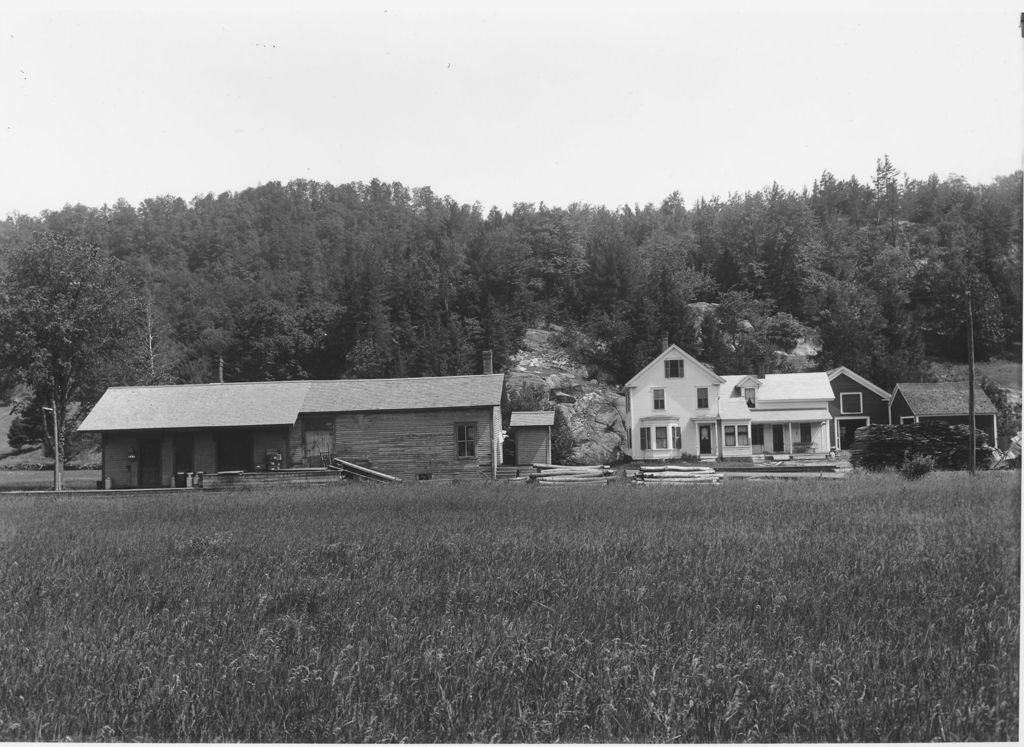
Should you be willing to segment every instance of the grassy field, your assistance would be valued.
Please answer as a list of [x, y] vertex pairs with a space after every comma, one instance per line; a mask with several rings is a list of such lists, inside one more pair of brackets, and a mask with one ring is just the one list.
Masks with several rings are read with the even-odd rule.
[[[0, 492], [17, 491], [43, 491], [52, 490], [54, 478], [52, 469], [40, 471], [34, 470], [0, 470]], [[66, 470], [62, 473], [62, 487], [67, 490], [76, 490], [95, 489], [97, 481], [102, 477], [100, 470]]]
[[543, 490], [513, 485], [332, 486], [277, 492], [72, 497], [0, 496], [0, 740], [291, 741], [844, 741], [1015, 740], [1018, 736], [1020, 473], [979, 474], [932, 474], [914, 483], [889, 475], [856, 475], [845, 481], [729, 482], [720, 487]]

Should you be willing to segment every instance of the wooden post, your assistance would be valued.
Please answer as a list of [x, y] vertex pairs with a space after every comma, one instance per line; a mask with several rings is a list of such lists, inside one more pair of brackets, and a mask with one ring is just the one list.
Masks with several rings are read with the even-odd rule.
[[967, 333], [968, 355], [968, 385], [969, 391], [968, 395], [969, 415], [969, 452], [968, 459], [969, 471], [972, 476], [976, 474], [976, 447], [975, 414], [976, 405], [975, 400], [975, 371], [974, 348], [973, 317], [973, 309], [970, 285], [967, 291], [967, 305], [968, 327]]
[[53, 405], [54, 431], [54, 456], [55, 460], [54, 471], [55, 491], [62, 491], [62, 474], [60, 452], [60, 444], [61, 438], [56, 403], [54, 398]]
[[53, 442], [52, 440], [54, 459], [54, 492], [61, 491], [62, 487], [60, 455], [60, 437], [58, 416], [56, 407], [55, 396], [51, 399], [52, 407], [43, 407], [42, 410], [52, 412], [53, 416]]

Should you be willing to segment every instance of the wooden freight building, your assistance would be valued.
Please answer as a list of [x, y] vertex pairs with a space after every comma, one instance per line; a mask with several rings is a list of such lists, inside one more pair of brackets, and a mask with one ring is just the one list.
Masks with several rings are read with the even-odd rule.
[[363, 380], [257, 382], [109, 388], [79, 427], [79, 431], [101, 433], [103, 478], [114, 488], [180, 486], [189, 474], [268, 471], [326, 467], [335, 456], [407, 480], [495, 477], [500, 460], [502, 374]]

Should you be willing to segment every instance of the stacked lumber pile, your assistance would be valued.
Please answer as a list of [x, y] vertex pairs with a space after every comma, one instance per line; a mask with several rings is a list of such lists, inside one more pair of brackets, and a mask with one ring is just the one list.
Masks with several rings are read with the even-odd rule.
[[[920, 456], [931, 457], [939, 469], [962, 470], [968, 467], [970, 428], [964, 424], [953, 425], [939, 421], [933, 421], [914, 424], [864, 426], [857, 429], [854, 442], [850, 448], [852, 466], [870, 470], [899, 469], [907, 461]], [[987, 433], [976, 429], [976, 460], [979, 465], [985, 464], [990, 454]]]
[[702, 466], [667, 465], [642, 465], [633, 478], [636, 484], [645, 485], [709, 484], [718, 484], [722, 483], [723, 476], [710, 467]]
[[376, 471], [366, 467], [337, 458], [333, 458], [328, 466], [329, 470], [342, 473], [342, 477], [353, 479], [360, 479], [381, 482], [402, 482], [400, 478]]
[[566, 486], [592, 484], [607, 484], [614, 476], [615, 472], [608, 465], [596, 466], [567, 466], [547, 464], [532, 464], [535, 472], [529, 476], [529, 482], [545, 487]]

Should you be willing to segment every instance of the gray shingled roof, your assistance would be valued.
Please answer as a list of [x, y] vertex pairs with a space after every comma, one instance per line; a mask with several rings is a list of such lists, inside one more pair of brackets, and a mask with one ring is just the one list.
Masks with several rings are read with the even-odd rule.
[[290, 425], [294, 422], [309, 389], [309, 382], [277, 382], [131, 387], [114, 387], [107, 390], [79, 427], [79, 431], [103, 431], [219, 427]]
[[501, 374], [437, 377], [317, 381], [310, 382], [310, 390], [302, 406], [302, 412], [349, 412], [395, 410], [410, 410], [491, 406], [500, 404], [504, 378]]
[[[933, 383], [898, 383], [897, 387], [916, 416], [967, 415], [969, 407], [968, 386], [966, 382], [937, 382]], [[975, 386], [975, 414], [996, 414], [997, 410], [981, 388]]]
[[509, 427], [536, 426], [552, 426], [554, 421], [554, 411], [523, 411], [511, 413]]
[[301, 413], [328, 412], [357, 412], [479, 407], [500, 405], [503, 378], [502, 374], [369, 380], [258, 382], [138, 387], [116, 387], [108, 389], [80, 426], [78, 431], [89, 432], [127, 430], [292, 425]]

